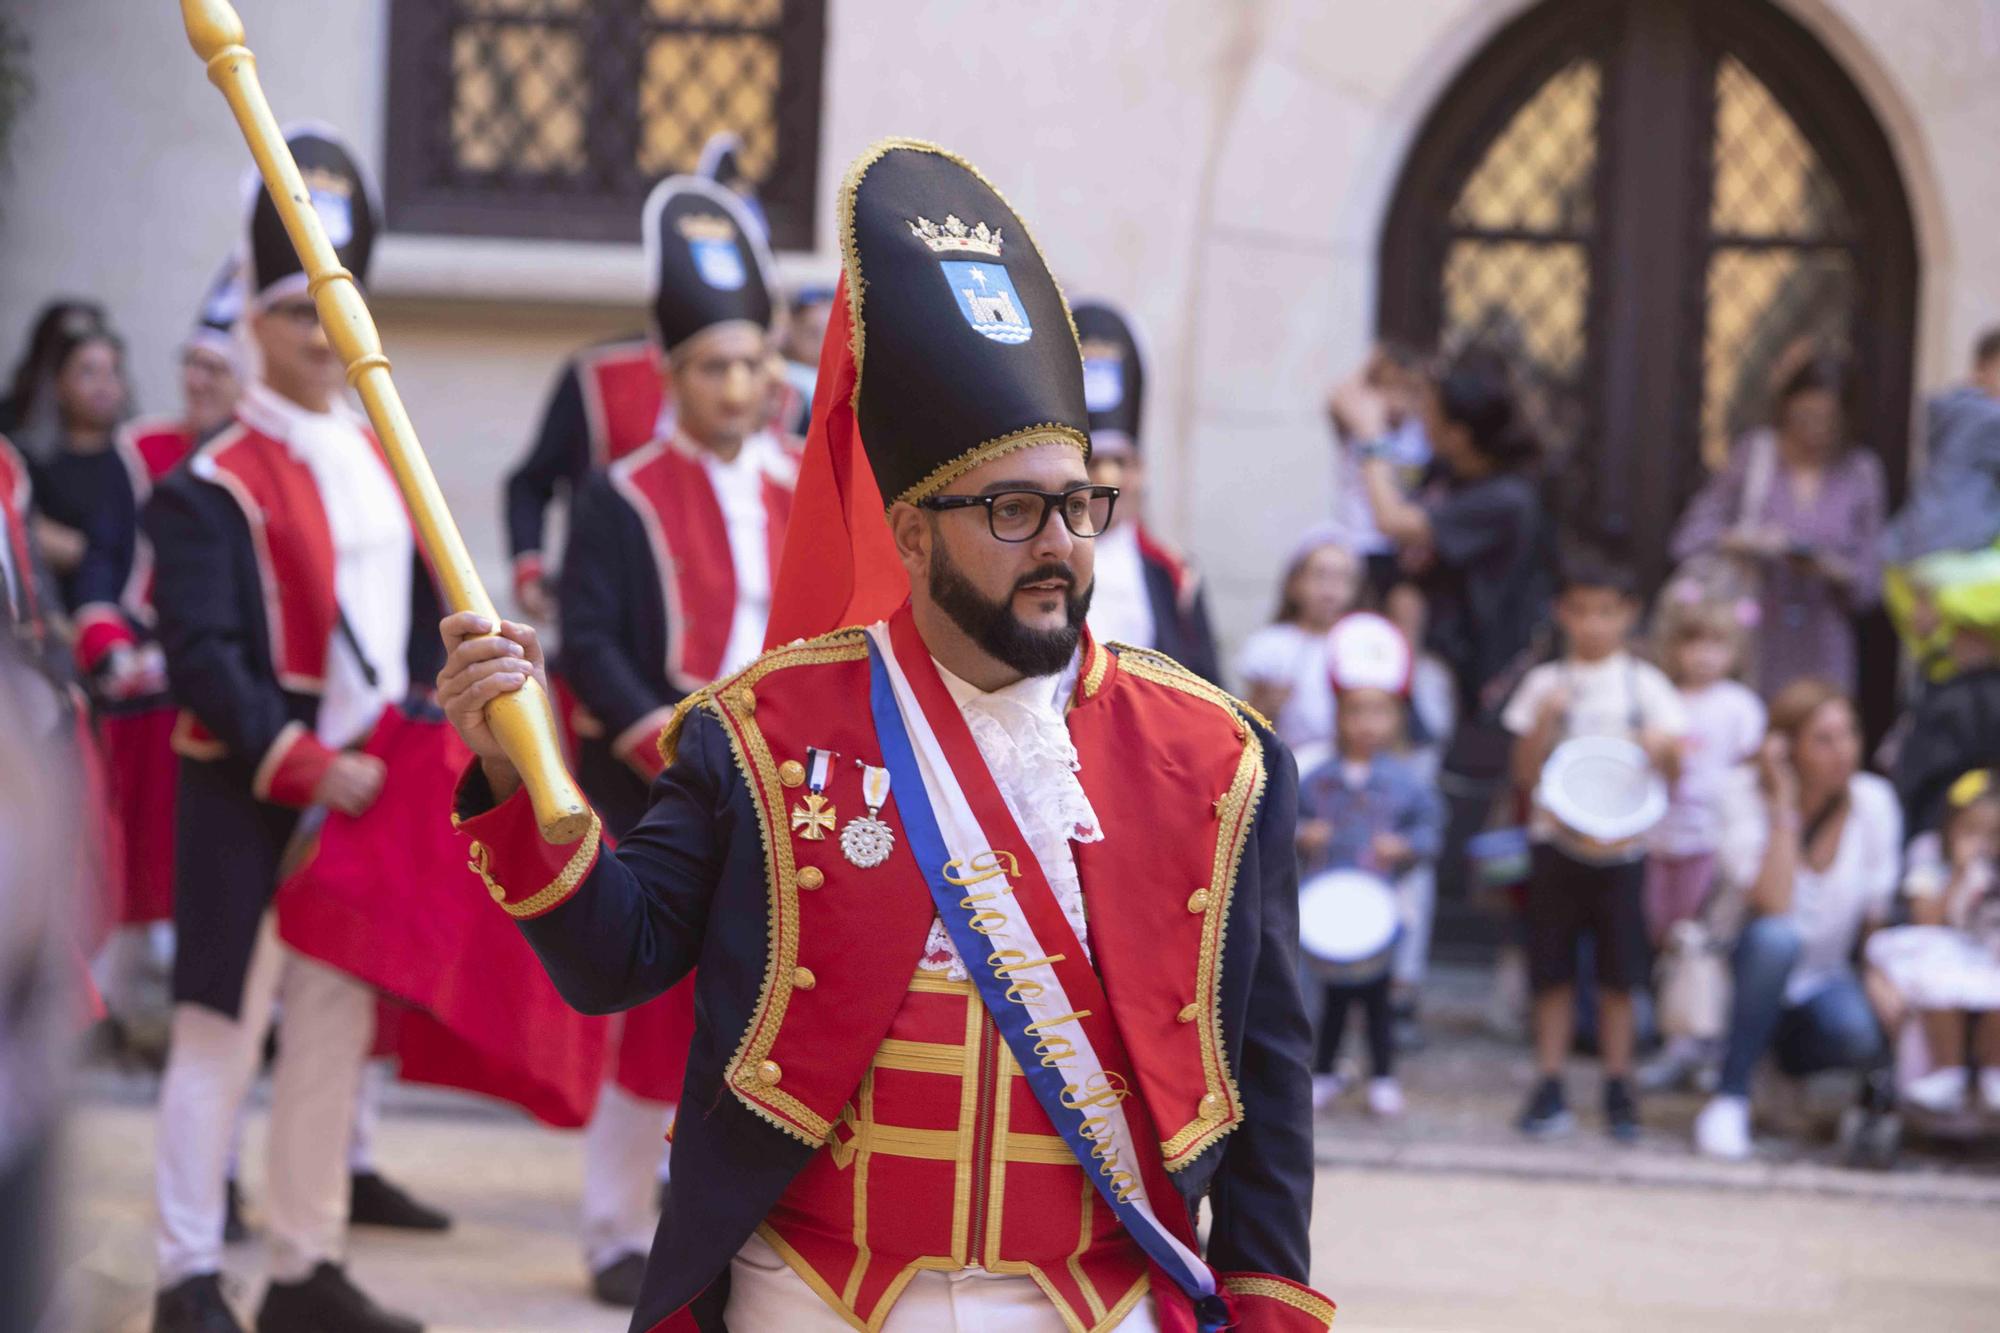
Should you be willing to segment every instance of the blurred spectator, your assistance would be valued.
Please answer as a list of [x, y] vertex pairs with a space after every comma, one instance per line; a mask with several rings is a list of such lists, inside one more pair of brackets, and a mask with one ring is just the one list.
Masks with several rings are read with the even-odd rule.
[[[791, 434], [803, 436], [809, 427], [820, 356], [835, 294], [834, 288], [822, 285], [811, 285], [798, 288], [790, 298], [789, 313], [778, 348], [782, 359], [781, 374], [773, 389], [780, 401], [774, 404], [774, 418]], [[780, 411], [789, 412], [789, 417], [778, 416]]]
[[1954, 635], [1969, 627], [1989, 635], [2000, 633], [2000, 327], [1978, 339], [1970, 381], [1933, 397], [1927, 407], [1925, 464], [1909, 500], [1885, 533], [1882, 552], [1889, 566], [1884, 595], [1890, 611], [1929, 679], [1944, 679], [1956, 671]]
[[1423, 429], [1443, 468], [1443, 480], [1415, 501], [1403, 493], [1395, 465], [1381, 454], [1390, 416], [1387, 398], [1361, 378], [1337, 388], [1329, 406], [1336, 427], [1356, 450], [1371, 515], [1429, 601], [1430, 620], [1424, 644], [1452, 670], [1457, 686], [1457, 724], [1441, 778], [1452, 807], [1440, 870], [1441, 891], [1461, 883], [1465, 841], [1484, 824], [1505, 775], [1512, 742], [1497, 718], [1501, 707], [1529, 668], [1548, 655], [1547, 616], [1553, 577], [1554, 534], [1547, 518], [1536, 466], [1540, 452], [1514, 397], [1503, 363], [1477, 349], [1437, 372], [1417, 397]]
[[1273, 720], [1277, 736], [1300, 757], [1301, 768], [1309, 767], [1333, 740], [1335, 707], [1328, 675], [1325, 637], [1340, 617], [1353, 608], [1360, 589], [1360, 561], [1326, 528], [1315, 530], [1299, 545], [1286, 569], [1273, 622], [1250, 635], [1239, 652], [1235, 668], [1250, 706]]
[[[1456, 688], [1449, 670], [1435, 653], [1416, 647], [1424, 643], [1427, 611], [1423, 596], [1413, 583], [1404, 580], [1391, 588], [1385, 599], [1384, 613], [1415, 649], [1408, 695], [1403, 751], [1404, 762], [1424, 788], [1436, 791], [1443, 757], [1451, 742], [1456, 723]], [[1424, 1043], [1418, 1019], [1420, 994], [1428, 969], [1437, 901], [1437, 854], [1442, 851], [1442, 825], [1438, 850], [1404, 875], [1399, 885], [1405, 928], [1394, 953], [1392, 994], [1398, 1050], [1414, 1050]], [[1442, 822], [1444, 808], [1440, 800], [1439, 817]]]
[[1740, 1160], [1751, 1153], [1749, 1093], [1753, 1071], [1767, 1053], [1775, 1053], [1781, 1070], [1794, 1076], [1839, 1067], [1863, 1072], [1866, 1104], [1873, 1113], [1884, 1113], [1886, 1043], [1851, 962], [1865, 933], [1885, 922], [1900, 874], [1902, 821], [1893, 791], [1885, 779], [1860, 771], [1861, 737], [1853, 703], [1833, 682], [1805, 678], [1790, 685], [1771, 704], [1769, 736], [1755, 764], [1730, 775], [1718, 861], [1724, 887], [1739, 898], [1746, 919], [1734, 948], [1731, 1011], [1717, 1095], [1703, 1108], [1693, 1128], [1698, 1149], [1709, 1156]]
[[1379, 1117], [1400, 1115], [1404, 1098], [1394, 1075], [1393, 953], [1411, 930], [1413, 912], [1426, 906], [1411, 902], [1412, 879], [1427, 870], [1439, 851], [1443, 811], [1434, 790], [1394, 751], [1403, 737], [1412, 655], [1400, 632], [1382, 617], [1364, 613], [1343, 619], [1329, 638], [1330, 679], [1338, 701], [1335, 753], [1301, 779], [1298, 838], [1301, 879], [1330, 870], [1358, 870], [1394, 885], [1399, 926], [1395, 947], [1377, 975], [1325, 981], [1314, 1060], [1313, 1096], [1316, 1109], [1332, 1103], [1345, 1087], [1336, 1069], [1349, 1010], [1358, 1001], [1364, 1014], [1370, 1062], [1369, 1109]]
[[1831, 680], [1851, 695], [1859, 680], [1854, 618], [1877, 602], [1880, 583], [1879, 550], [1886, 501], [1880, 460], [1871, 449], [1851, 446], [1847, 435], [1852, 382], [1850, 367], [1838, 358], [1817, 355], [1784, 375], [1777, 390], [1770, 426], [1752, 432], [1738, 445], [1727, 469], [1709, 482], [1690, 504], [1673, 537], [1672, 555], [1683, 562], [1713, 551], [1742, 565], [1761, 603], [1761, 615], [1752, 643], [1752, 683], [1769, 699], [1792, 681], [1807, 676]]
[[[1702, 599], [1699, 588], [1670, 586], [1658, 614], [1661, 663], [1677, 689], [1689, 720], [1689, 731], [1666, 817], [1653, 831], [1647, 860], [1645, 898], [1648, 935], [1660, 955], [1659, 988], [1663, 997], [1673, 986], [1675, 969], [1709, 965], [1707, 934], [1696, 924], [1713, 891], [1723, 817], [1722, 796], [1730, 772], [1755, 756], [1765, 737], [1767, 711], [1759, 697], [1733, 677], [1739, 668], [1746, 616], [1755, 609], [1752, 603], [1719, 603]], [[1670, 1014], [1664, 1004], [1660, 1019], [1667, 1046], [1641, 1079], [1649, 1087], [1671, 1086], [1706, 1063], [1713, 1031], [1677, 1030], [1685, 1016]]]
[[1937, 829], [1943, 820], [1948, 788], [1961, 774], [2000, 760], [2000, 627], [1957, 622], [1957, 616], [1933, 607], [1938, 626], [1926, 635], [1939, 652], [1937, 663], [1947, 678], [1923, 690], [1898, 748], [1893, 777], [1908, 830], [1912, 835]]
[[[1380, 456], [1390, 464], [1401, 492], [1407, 496], [1416, 493], [1432, 463], [1434, 455], [1423, 423], [1422, 402], [1425, 391], [1426, 358], [1412, 346], [1386, 341], [1374, 349], [1360, 375], [1365, 385], [1383, 395], [1386, 425], [1379, 447]], [[1336, 451], [1335, 466], [1336, 524], [1350, 548], [1364, 559], [1367, 586], [1374, 601], [1382, 601], [1401, 576], [1397, 545], [1384, 534], [1375, 521], [1361, 472], [1362, 456], [1355, 448]], [[1343, 444], [1359, 443], [1346, 437], [1342, 429]]]
[[0, 433], [11, 435], [19, 445], [25, 435], [46, 424], [48, 413], [45, 390], [54, 377], [53, 364], [60, 350], [89, 328], [108, 324], [104, 308], [96, 302], [73, 299], [59, 299], [46, 304], [37, 317], [24, 352], [16, 364], [5, 399], [0, 399]]
[[1639, 1114], [1631, 1082], [1636, 1033], [1632, 993], [1646, 982], [1647, 950], [1642, 896], [1645, 873], [1645, 842], [1637, 837], [1607, 842], [1568, 827], [1544, 798], [1544, 769], [1562, 744], [1583, 738], [1608, 737], [1636, 743], [1658, 772], [1672, 780], [1689, 724], [1682, 700], [1662, 672], [1628, 652], [1627, 641], [1640, 612], [1635, 578], [1630, 571], [1606, 561], [1579, 557], [1566, 567], [1555, 613], [1567, 647], [1564, 658], [1532, 668], [1507, 706], [1502, 721], [1515, 740], [1513, 768], [1517, 790], [1536, 793], [1529, 831], [1534, 844], [1526, 904], [1526, 925], [1538, 1083], [1517, 1123], [1530, 1136], [1551, 1136], [1572, 1127], [1561, 1077], [1574, 1032], [1576, 974], [1581, 946], [1588, 939], [1595, 962], [1607, 1130], [1621, 1141], [1637, 1138]]
[[[1867, 940], [1868, 988], [1886, 1031], [1901, 1035], [1914, 1023], [1920, 1049], [1904, 1066], [1903, 1091], [1911, 1101], [1929, 1110], [1943, 1112], [1973, 1109], [1983, 1102], [1988, 1111], [2000, 1110], [2000, 1024], [1990, 1017], [2000, 1006], [2000, 877], [1996, 877], [1996, 858], [2000, 858], [2000, 787], [1991, 768], [1967, 773], [1951, 787], [1944, 830], [1922, 834], [1911, 845], [1903, 887], [1910, 904], [1912, 924], [1881, 930]], [[1980, 1087], [1973, 1087], [1971, 1069], [1980, 1069]], [[1975, 1038], [1971, 1030], [1974, 1014], [1981, 1019]]]
[[30, 407], [31, 424], [19, 441], [34, 474], [35, 544], [55, 575], [64, 606], [71, 610], [96, 602], [116, 604], [133, 559], [137, 520], [131, 484], [122, 459], [112, 446], [117, 426], [127, 409], [122, 343], [105, 324], [80, 322], [64, 329], [50, 346], [47, 385]]

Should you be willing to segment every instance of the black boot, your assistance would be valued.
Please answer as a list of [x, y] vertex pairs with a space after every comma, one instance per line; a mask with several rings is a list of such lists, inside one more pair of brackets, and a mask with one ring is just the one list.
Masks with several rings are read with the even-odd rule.
[[321, 1262], [304, 1282], [271, 1283], [257, 1317], [256, 1333], [423, 1333], [423, 1326], [415, 1320], [385, 1311], [350, 1281], [342, 1268], [330, 1262]]
[[355, 1172], [351, 1177], [350, 1225], [433, 1232], [448, 1231], [453, 1223], [449, 1215], [417, 1200], [375, 1171]]
[[592, 1294], [597, 1301], [606, 1305], [629, 1309], [637, 1306], [646, 1267], [646, 1256], [629, 1252], [592, 1274]]
[[242, 1327], [223, 1298], [217, 1273], [207, 1273], [190, 1277], [157, 1295], [151, 1333], [243, 1333]]

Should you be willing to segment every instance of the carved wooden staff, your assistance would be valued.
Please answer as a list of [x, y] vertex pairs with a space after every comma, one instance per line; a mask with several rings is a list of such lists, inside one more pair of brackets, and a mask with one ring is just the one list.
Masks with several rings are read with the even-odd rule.
[[[227, 0], [181, 0], [183, 19], [192, 46], [230, 105], [306, 273], [320, 319], [380, 439], [452, 610], [476, 612], [497, 624], [498, 615], [479, 578], [394, 385], [375, 324], [349, 272], [342, 267], [326, 236], [291, 152], [264, 96], [238, 14]], [[563, 763], [547, 695], [532, 680], [522, 690], [500, 696], [488, 705], [488, 720], [526, 786], [543, 836], [553, 843], [576, 842], [590, 826], [588, 809]]]

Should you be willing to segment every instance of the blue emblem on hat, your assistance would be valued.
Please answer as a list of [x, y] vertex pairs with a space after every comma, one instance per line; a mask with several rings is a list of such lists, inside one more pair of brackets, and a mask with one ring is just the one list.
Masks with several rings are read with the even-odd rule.
[[734, 291], [745, 287], [748, 275], [741, 251], [732, 236], [723, 238], [699, 237], [690, 238], [688, 242], [698, 275], [710, 286], [719, 290]]
[[962, 314], [973, 329], [989, 339], [1008, 344], [1020, 344], [1030, 339], [1033, 330], [1022, 302], [1003, 265], [979, 262], [945, 261], [940, 266], [952, 290]]
[[1083, 383], [1087, 410], [1092, 413], [1109, 413], [1121, 406], [1124, 396], [1123, 362], [1120, 358], [1086, 356], [1083, 361]]

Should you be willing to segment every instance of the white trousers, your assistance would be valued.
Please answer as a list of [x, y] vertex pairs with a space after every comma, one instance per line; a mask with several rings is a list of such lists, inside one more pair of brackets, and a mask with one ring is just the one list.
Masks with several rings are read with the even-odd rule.
[[586, 1262], [594, 1273], [628, 1254], [648, 1254], [656, 1229], [658, 1187], [666, 1175], [661, 1163], [665, 1137], [675, 1109], [669, 1104], [640, 1099], [607, 1080], [585, 1133], [582, 1229]]
[[195, 1274], [221, 1271], [225, 1209], [224, 1180], [234, 1128], [254, 1077], [275, 1006], [282, 1003], [278, 1056], [273, 1070], [264, 1209], [271, 1246], [270, 1275], [277, 1282], [301, 1281], [321, 1261], [340, 1259], [345, 1237], [348, 1197], [348, 1150], [363, 1067], [374, 1037], [374, 993], [347, 975], [299, 955], [278, 941], [273, 917], [266, 915], [253, 951], [236, 1020], [190, 1003], [175, 1006], [169, 1057], [161, 1091], [156, 1160], [158, 1282], [165, 1288]]
[[[896, 1298], [880, 1333], [1066, 1333], [1067, 1326], [1054, 1304], [1029, 1275], [995, 1275], [976, 1267], [950, 1272], [920, 1271]], [[731, 1284], [724, 1320], [731, 1329], [783, 1330], [787, 1333], [844, 1333], [853, 1326], [810, 1287], [761, 1236], [754, 1235], [731, 1261]], [[1143, 1298], [1115, 1327], [1116, 1333], [1158, 1333], [1151, 1298]]]

